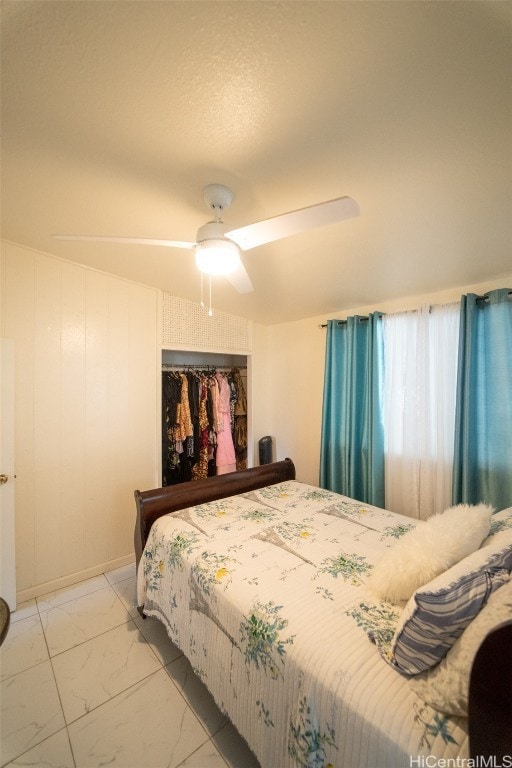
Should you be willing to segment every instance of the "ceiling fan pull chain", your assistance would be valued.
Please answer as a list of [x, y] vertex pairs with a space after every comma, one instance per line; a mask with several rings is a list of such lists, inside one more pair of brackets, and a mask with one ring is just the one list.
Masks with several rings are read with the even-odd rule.
[[[209, 303], [208, 316], [211, 317], [213, 316], [212, 300], [212, 276], [211, 272], [208, 273], [209, 281]], [[202, 309], [205, 309], [204, 294], [203, 273], [204, 272], [200, 271], [200, 286], [201, 298], [200, 305]]]
[[208, 316], [211, 317], [213, 316], [212, 301], [212, 275], [210, 271], [209, 276], [209, 307]]

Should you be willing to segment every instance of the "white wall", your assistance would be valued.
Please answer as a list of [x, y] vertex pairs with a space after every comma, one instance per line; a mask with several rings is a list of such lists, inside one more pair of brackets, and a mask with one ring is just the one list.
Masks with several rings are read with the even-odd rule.
[[269, 327], [269, 385], [270, 433], [274, 436], [276, 460], [288, 457], [294, 461], [298, 480], [314, 484], [318, 483], [318, 461], [322, 400], [325, 330], [319, 329], [319, 320], [311, 319]]
[[157, 291], [11, 244], [2, 244], [2, 336], [15, 339], [15, 383], [16, 551], [18, 601], [133, 560], [134, 488], [155, 487], [158, 441], [157, 416]]
[[[5, 242], [2, 246], [2, 335], [16, 341], [16, 541], [18, 601], [24, 600], [132, 560], [135, 511], [133, 489], [159, 486], [159, 369], [161, 345], [158, 291]], [[268, 433], [275, 438], [275, 459], [293, 458], [299, 480], [318, 483], [325, 341], [326, 331], [318, 326], [329, 318], [324, 316], [270, 327], [252, 324], [250, 350], [250, 393], [254, 462], [258, 463], [258, 439]], [[363, 307], [332, 315], [340, 318], [377, 309], [390, 312], [414, 308], [423, 303], [448, 302], [471, 290], [480, 293], [498, 286], [512, 286], [512, 274], [502, 280], [424, 297], [411, 297], [379, 307]]]
[[249, 401], [251, 409], [253, 448], [253, 465], [259, 465], [258, 442], [260, 438], [269, 434], [271, 429], [271, 416], [269, 382], [270, 378], [268, 346], [269, 328], [255, 323], [252, 329], [253, 333], [252, 338], [251, 374], [250, 379], [252, 389]]
[[[160, 361], [162, 342], [161, 292], [10, 243], [2, 243], [1, 258], [2, 336], [15, 340], [16, 356], [15, 460], [16, 474], [16, 550], [18, 603], [133, 560], [133, 535], [135, 519], [134, 489], [160, 486]], [[229, 341], [224, 337], [232, 324], [235, 331], [246, 330], [250, 340], [246, 350], [250, 364], [249, 398], [252, 447], [257, 464], [257, 440], [270, 430], [268, 327], [226, 316], [220, 332], [213, 341], [220, 352]]]
[[512, 287], [512, 273], [504, 278], [487, 283], [462, 287], [429, 295], [408, 297], [379, 305], [357, 307], [342, 313], [336, 313], [268, 327], [268, 340], [268, 401], [270, 409], [269, 429], [275, 437], [277, 460], [288, 456], [294, 460], [298, 480], [316, 485], [319, 479], [320, 440], [325, 351], [326, 329], [319, 327], [329, 319], [336, 318], [342, 319], [354, 314], [365, 315], [372, 311], [398, 312], [417, 308], [423, 304], [441, 304], [459, 300], [462, 294], [470, 292], [481, 294], [494, 288]]

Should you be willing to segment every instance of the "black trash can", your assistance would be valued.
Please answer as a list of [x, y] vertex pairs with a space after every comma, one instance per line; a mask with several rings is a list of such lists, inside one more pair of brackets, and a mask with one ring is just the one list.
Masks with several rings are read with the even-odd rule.
[[262, 465], [272, 463], [273, 445], [272, 436], [265, 436], [259, 440], [259, 464]]

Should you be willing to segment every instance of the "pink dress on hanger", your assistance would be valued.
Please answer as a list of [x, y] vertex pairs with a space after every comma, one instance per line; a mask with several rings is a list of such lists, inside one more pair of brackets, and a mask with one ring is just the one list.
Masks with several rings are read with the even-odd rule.
[[217, 380], [219, 388], [217, 419], [218, 424], [217, 441], [216, 462], [217, 474], [223, 474], [236, 471], [236, 462], [235, 451], [231, 431], [230, 398], [230, 387], [225, 377], [217, 372]]

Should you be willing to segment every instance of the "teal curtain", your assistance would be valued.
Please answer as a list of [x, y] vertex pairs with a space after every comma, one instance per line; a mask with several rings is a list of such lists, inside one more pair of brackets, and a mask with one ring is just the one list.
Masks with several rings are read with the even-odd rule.
[[376, 506], [384, 506], [384, 439], [382, 411], [383, 352], [382, 329], [382, 317], [380, 313], [374, 313], [367, 318], [358, 316], [349, 317], [346, 321], [328, 320], [327, 331], [320, 462], [320, 486]]
[[499, 510], [512, 505], [512, 298], [508, 289], [498, 289], [481, 297], [471, 294], [461, 297], [457, 392], [453, 486], [453, 503], [489, 503]]

